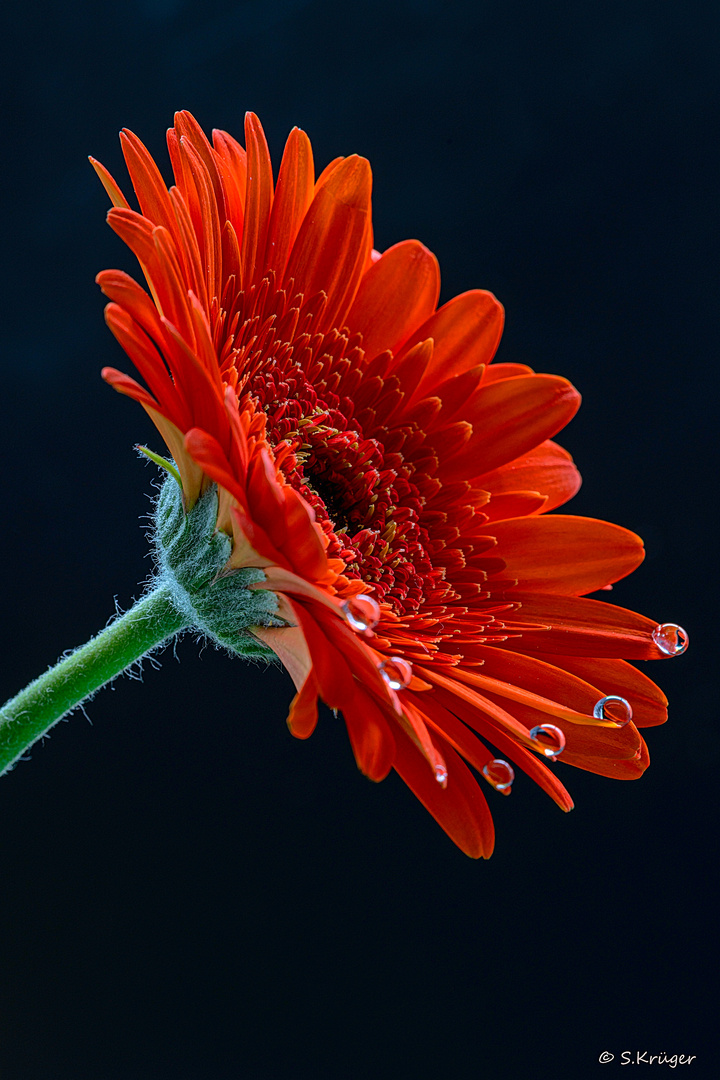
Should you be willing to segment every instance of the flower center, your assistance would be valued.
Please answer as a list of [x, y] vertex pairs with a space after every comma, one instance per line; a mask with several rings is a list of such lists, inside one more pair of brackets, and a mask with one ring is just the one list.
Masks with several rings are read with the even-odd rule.
[[306, 304], [300, 294], [291, 299], [268, 277], [255, 294], [234, 296], [231, 315], [220, 310], [216, 322], [216, 336], [225, 380], [240, 394], [249, 393], [266, 414], [268, 438], [276, 450], [283, 442], [292, 448], [280, 465], [287, 479], [314, 508], [317, 520], [329, 538], [329, 556], [342, 558], [349, 575], [372, 585], [378, 599], [390, 602], [400, 615], [418, 609], [437, 574], [427, 553], [427, 533], [418, 520], [424, 504], [414, 480], [414, 466], [399, 453], [388, 454], [379, 439], [366, 437], [353, 409], [352, 392], [360, 381], [364, 359], [359, 335], [352, 336], [347, 329], [319, 332], [326, 299], [321, 295]]

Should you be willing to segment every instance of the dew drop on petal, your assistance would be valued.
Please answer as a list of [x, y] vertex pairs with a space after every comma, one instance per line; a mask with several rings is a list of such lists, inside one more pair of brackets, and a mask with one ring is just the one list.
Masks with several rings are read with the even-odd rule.
[[482, 773], [495, 790], [509, 796], [514, 778], [514, 771], [511, 765], [503, 759], [494, 759], [483, 766]]
[[[624, 727], [629, 723], [633, 715], [633, 711], [631, 705], [625, 698], [615, 695], [609, 695], [599, 700], [595, 705], [593, 711], [593, 715], [596, 719], [613, 721], [619, 727]], [[607, 706], [614, 706], [611, 711], [607, 711]]]
[[393, 656], [383, 661], [380, 665], [380, 672], [390, 688], [395, 691], [404, 689], [409, 685], [412, 679], [412, 665], [402, 657]]
[[678, 656], [685, 652], [689, 643], [689, 636], [683, 628], [675, 624], [667, 623], [656, 626], [652, 633], [653, 640], [659, 649], [667, 656]]
[[367, 594], [359, 594], [348, 599], [341, 605], [349, 624], [354, 630], [361, 632], [372, 630], [379, 622], [381, 614], [379, 606], [375, 599]]
[[435, 766], [435, 777], [438, 783], [445, 787], [448, 779], [448, 774], [447, 770], [443, 765], [439, 764]]
[[555, 760], [565, 747], [565, 735], [557, 726], [550, 724], [542, 724], [533, 728], [529, 734], [530, 739], [545, 757]]

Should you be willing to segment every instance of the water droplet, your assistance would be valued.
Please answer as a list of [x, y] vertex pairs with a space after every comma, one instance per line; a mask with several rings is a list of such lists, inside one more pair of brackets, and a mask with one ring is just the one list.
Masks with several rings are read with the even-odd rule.
[[380, 665], [380, 672], [390, 688], [397, 691], [406, 688], [410, 683], [412, 679], [412, 665], [402, 657], [394, 656], [383, 661]]
[[535, 727], [530, 731], [529, 736], [532, 741], [545, 757], [555, 760], [559, 754], [563, 751], [566, 742], [564, 734], [557, 726], [550, 724], [542, 724]]
[[689, 636], [683, 628], [675, 624], [667, 623], [656, 626], [652, 633], [653, 640], [660, 650], [667, 656], [678, 656], [685, 652], [689, 643]]
[[448, 773], [446, 768], [442, 765], [439, 764], [435, 766], [435, 777], [438, 783], [444, 786], [447, 784], [448, 777]]
[[381, 614], [379, 606], [373, 597], [367, 594], [359, 594], [345, 601], [341, 606], [352, 629], [361, 632], [372, 630], [380, 620]]
[[[593, 716], [598, 719], [605, 720], [609, 720], [615, 723], [620, 727], [626, 726], [631, 720], [633, 715], [633, 711], [631, 705], [625, 698], [615, 695], [609, 695], [599, 700], [595, 705], [593, 711]], [[609, 705], [617, 706], [609, 713], [606, 707]]]
[[494, 759], [486, 764], [482, 770], [482, 774], [495, 789], [505, 795], [509, 795], [511, 791], [511, 787], [514, 780], [514, 771], [511, 765], [503, 759]]

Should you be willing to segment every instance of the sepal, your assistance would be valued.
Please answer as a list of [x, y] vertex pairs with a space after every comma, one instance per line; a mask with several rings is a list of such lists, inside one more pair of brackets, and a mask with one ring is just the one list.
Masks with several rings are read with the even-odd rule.
[[189, 626], [203, 632], [215, 642], [240, 655], [253, 655], [274, 658], [275, 654], [250, 632], [251, 627], [277, 627], [287, 625], [277, 614], [278, 599], [275, 593], [261, 587], [266, 575], [260, 568], [248, 567], [226, 571], [232, 545], [231, 537], [216, 528], [218, 505], [217, 489], [214, 485], [200, 497], [187, 514], [183, 507], [181, 487], [172, 474], [164, 482], [155, 508], [153, 544], [160, 580], [170, 586], [175, 604], [186, 617]]

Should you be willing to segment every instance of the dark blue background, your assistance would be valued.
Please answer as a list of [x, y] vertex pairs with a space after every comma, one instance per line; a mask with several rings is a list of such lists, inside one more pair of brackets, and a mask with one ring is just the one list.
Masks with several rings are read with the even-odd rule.
[[717, 718], [716, 519], [717, 341], [717, 5], [648, 1], [578, 3], [394, 1], [342, 5], [328, 0], [199, 4], [194, 0], [131, 0], [124, 4], [32, 3], [3, 16], [1, 413], [2, 493], [2, 699], [103, 626], [117, 603], [127, 608], [150, 569], [142, 525], [154, 472], [131, 449], [140, 440], [162, 449], [142, 411], [101, 384], [104, 363], [128, 367], [103, 323], [96, 271], [134, 263], [103, 221], [108, 202], [85, 159], [90, 152], [125, 181], [116, 132], [129, 125], [165, 166], [164, 133], [178, 107], [241, 137], [244, 110], [259, 112], [277, 165], [287, 131], [296, 123], [308, 130], [318, 163], [356, 151], [372, 160], [377, 247], [418, 236], [439, 255], [445, 299], [475, 285], [493, 289], [508, 309], [501, 359], [568, 376], [584, 394], [584, 408], [560, 440], [572, 451], [585, 479], [571, 510], [619, 522], [645, 536], [648, 560], [611, 594], [618, 603], [687, 627], [694, 642], [686, 658], [649, 668], [671, 698], [670, 724], [648, 733], [653, 766], [640, 783], [619, 784], [557, 765], [578, 806], [567, 818], [522, 776], [511, 799], [494, 798], [498, 851], [487, 865], [461, 856], [396, 777], [376, 787], [357, 774], [343, 727], [327, 715], [309, 743], [294, 742], [284, 726], [291, 681], [183, 640], [139, 681], [120, 680], [64, 725], [0, 784], [0, 1080], [271, 1080], [288, 1077], [532, 1077], [575, 1080], [617, 1072], [621, 1050], [698, 1054], [689, 1074], [715, 1076]]

